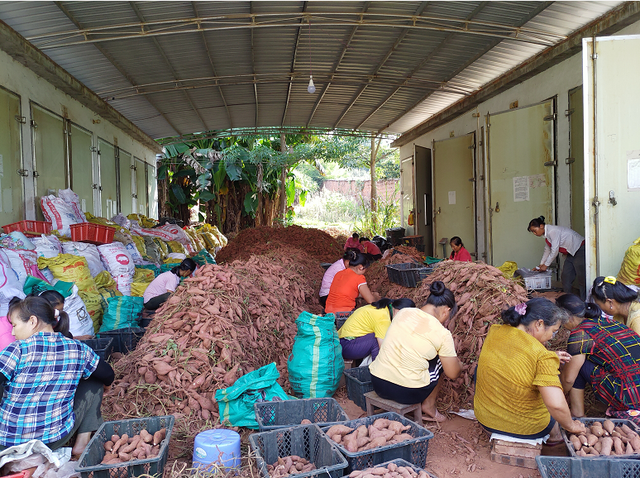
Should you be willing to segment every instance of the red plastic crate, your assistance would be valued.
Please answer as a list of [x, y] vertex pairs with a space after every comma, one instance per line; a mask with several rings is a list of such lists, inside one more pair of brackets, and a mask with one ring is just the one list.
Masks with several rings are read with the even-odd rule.
[[72, 224], [70, 227], [72, 240], [78, 242], [85, 242], [97, 245], [107, 244], [113, 242], [113, 239], [116, 229], [112, 227], [91, 223], [81, 223], [79, 224]]
[[2, 228], [6, 234], [15, 231], [21, 231], [25, 236], [34, 237], [44, 234], [49, 234], [51, 230], [51, 223], [44, 221], [25, 220], [2, 226]]

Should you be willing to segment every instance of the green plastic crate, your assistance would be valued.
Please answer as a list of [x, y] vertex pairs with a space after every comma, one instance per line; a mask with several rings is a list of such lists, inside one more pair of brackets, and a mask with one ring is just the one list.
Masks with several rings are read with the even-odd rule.
[[[161, 476], [168, 456], [168, 448], [175, 419], [173, 415], [106, 422], [102, 424], [90, 441], [82, 455], [75, 470], [80, 473], [82, 478], [122, 478], [137, 477], [141, 475], [156, 475]], [[105, 452], [104, 445], [113, 434], [121, 435], [125, 433], [130, 436], [138, 434], [144, 429], [153, 434], [163, 428], [167, 430], [166, 437], [163, 441], [158, 456], [142, 460], [132, 460], [128, 462], [109, 465], [101, 465]]]

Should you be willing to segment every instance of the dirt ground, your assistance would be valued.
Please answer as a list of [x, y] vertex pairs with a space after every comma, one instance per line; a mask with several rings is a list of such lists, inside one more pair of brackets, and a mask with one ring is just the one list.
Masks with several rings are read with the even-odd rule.
[[[463, 418], [456, 415], [450, 415], [449, 420], [439, 426], [435, 424], [425, 424], [425, 428], [434, 433], [434, 438], [429, 441], [426, 470], [438, 478], [456, 477], [463, 478], [541, 478], [540, 473], [536, 470], [514, 466], [505, 465], [493, 462], [490, 458], [491, 447], [488, 434], [482, 430], [477, 421]], [[334, 397], [344, 409], [350, 419], [362, 418], [367, 414], [353, 402], [347, 398], [345, 389], [341, 388], [337, 392]], [[566, 448], [563, 444], [555, 447], [543, 447], [543, 454], [558, 455], [562, 456], [566, 455]]]

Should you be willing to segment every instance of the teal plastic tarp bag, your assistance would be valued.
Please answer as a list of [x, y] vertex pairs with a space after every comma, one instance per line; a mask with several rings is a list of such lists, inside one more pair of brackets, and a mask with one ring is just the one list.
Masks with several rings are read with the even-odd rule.
[[225, 389], [220, 389], [216, 392], [215, 397], [218, 403], [221, 422], [227, 421], [233, 426], [241, 426], [253, 429], [259, 429], [258, 423], [255, 417], [254, 404], [259, 401], [288, 400], [287, 395], [277, 381], [280, 376], [275, 363], [271, 363], [239, 378], [232, 386]]
[[205, 248], [199, 252], [191, 257], [197, 265], [201, 267], [207, 264], [217, 264], [214, 258]]
[[33, 293], [38, 294], [46, 290], [54, 290], [60, 293], [65, 298], [69, 297], [73, 291], [73, 283], [58, 280], [52, 285], [41, 279], [31, 276], [27, 276], [23, 289], [24, 293], [27, 295]]
[[100, 332], [105, 332], [130, 327], [139, 327], [139, 315], [143, 308], [143, 298], [130, 296], [118, 296], [107, 299], [108, 306], [104, 314], [102, 324], [100, 328]]
[[344, 369], [344, 361], [342, 355], [342, 351], [335, 325], [335, 314], [328, 314], [324, 316], [315, 315], [305, 311], [296, 319], [297, 332], [292, 350], [288, 362], [289, 381], [295, 394], [301, 398], [330, 397], [335, 393]]

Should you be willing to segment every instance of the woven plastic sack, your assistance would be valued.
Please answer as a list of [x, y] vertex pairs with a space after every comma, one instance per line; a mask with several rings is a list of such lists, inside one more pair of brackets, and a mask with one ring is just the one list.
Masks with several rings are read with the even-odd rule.
[[161, 268], [155, 265], [139, 265], [135, 267], [137, 268], [135, 269], [143, 269], [152, 271], [154, 275], [154, 278], [158, 276], [161, 272]]
[[203, 266], [207, 264], [217, 264], [214, 258], [205, 248], [195, 255], [191, 257], [198, 266]]
[[136, 267], [135, 272], [133, 278], [134, 282], [146, 282], [150, 283], [154, 280], [156, 276], [153, 270], [145, 268], [140, 267]]
[[145, 292], [147, 287], [149, 286], [150, 282], [141, 282], [133, 281], [131, 285], [131, 296], [136, 297], [143, 297], [144, 293]]
[[107, 299], [100, 293], [96, 294], [79, 292], [79, 294], [84, 303], [92, 324], [92, 335], [98, 332], [100, 328], [105, 310], [107, 306]]
[[344, 361], [342, 357], [342, 351], [335, 325], [335, 316], [331, 314], [320, 316], [303, 311], [296, 320], [297, 332], [292, 350], [288, 360], [289, 381], [295, 394], [303, 398], [330, 397], [335, 393], [344, 369]]
[[617, 279], [627, 285], [633, 285], [640, 286], [640, 238], [638, 238], [627, 250], [621, 265], [620, 271], [618, 272]]
[[149, 261], [157, 264], [158, 263], [162, 262], [163, 254], [161, 249], [154, 239], [149, 237], [143, 238], [145, 245], [147, 257]]
[[104, 288], [108, 288], [117, 289], [115, 281], [109, 272], [105, 270], [96, 276], [94, 277], [94, 281], [99, 289]]
[[512, 261], [506, 261], [499, 267], [498, 268], [502, 273], [505, 278], [509, 279], [513, 278], [515, 272], [518, 268], [517, 263]]
[[98, 246], [102, 261], [106, 268], [111, 274], [117, 285], [118, 290], [124, 295], [131, 295], [130, 287], [133, 280], [133, 275], [135, 271], [135, 265], [129, 252], [123, 244], [115, 241], [114, 243]]
[[11, 249], [20, 250], [35, 250], [36, 248], [32, 241], [27, 238], [22, 232], [18, 231], [14, 231], [7, 234], [0, 234], [0, 247]]
[[32, 266], [37, 266], [37, 255], [35, 251], [3, 249], [10, 265], [17, 277], [20, 285], [21, 290], [26, 279], [31, 273]]
[[65, 298], [70, 296], [73, 292], [74, 284], [60, 280], [55, 281], [55, 284], [49, 284], [48, 282], [32, 276], [28, 276], [23, 287], [23, 291], [26, 295], [33, 294], [39, 294], [44, 291], [49, 290], [54, 290], [60, 293]]
[[53, 258], [49, 259], [40, 257], [37, 262], [39, 268], [42, 269], [48, 267], [52, 274], [57, 279], [76, 284], [81, 292], [98, 293], [98, 291], [85, 258], [81, 256], [76, 256], [68, 254], [61, 254]]
[[271, 401], [288, 400], [287, 395], [277, 381], [280, 376], [275, 363], [273, 362], [241, 377], [230, 387], [216, 391], [215, 397], [218, 403], [221, 422], [227, 421], [234, 426], [241, 426], [253, 429], [259, 428], [255, 415], [254, 404], [258, 401]]
[[74, 242], [71, 241], [62, 243], [63, 253], [84, 257], [87, 261], [88, 267], [93, 278], [105, 270], [104, 265], [103, 265], [97, 248], [94, 244], [79, 242]]
[[177, 241], [168, 241], [167, 243], [170, 253], [177, 253], [186, 254], [186, 250], [184, 246], [184, 245]]
[[52, 230], [58, 231], [61, 236], [67, 237], [71, 237], [70, 225], [85, 222], [82, 218], [77, 216], [73, 208], [64, 200], [53, 195], [41, 197], [41, 203], [42, 211], [46, 221], [52, 223]]
[[108, 299], [108, 303], [99, 332], [103, 332], [130, 327], [137, 327], [139, 324], [139, 315], [143, 308], [143, 299], [140, 297], [133, 297], [123, 296]]
[[5, 250], [0, 248], [0, 316], [7, 316], [8, 306], [11, 299], [16, 296], [23, 299], [25, 295], [23, 291], [22, 286], [15, 271], [12, 270], [8, 256], [6, 254]]
[[74, 192], [70, 189], [58, 190], [58, 197], [63, 199], [71, 208], [78, 219], [82, 222], [87, 222], [87, 219], [81, 208], [79, 196]]
[[166, 242], [161, 239], [156, 237], [157, 238], [153, 238], [154, 243], [157, 245], [160, 251], [161, 258], [163, 258], [170, 252]]
[[146, 228], [151, 228], [157, 225], [159, 223], [155, 219], [149, 218], [147, 216], [140, 214], [130, 214], [126, 217], [132, 221], [136, 221], [141, 227]]
[[74, 337], [87, 335], [92, 336], [94, 335], [94, 329], [91, 317], [85, 306], [85, 304], [79, 294], [78, 288], [75, 284], [73, 287], [73, 292], [69, 297], [65, 298], [63, 310], [69, 315], [69, 329]]
[[143, 259], [148, 261], [152, 261], [150, 257], [147, 255], [147, 251], [144, 239], [140, 236], [136, 235], [132, 235], [131, 237], [139, 254], [140, 254]]
[[36, 238], [32, 238], [31, 241], [35, 246], [37, 255], [40, 257], [50, 258], [55, 257], [63, 252], [60, 241], [55, 235], [43, 235]]

